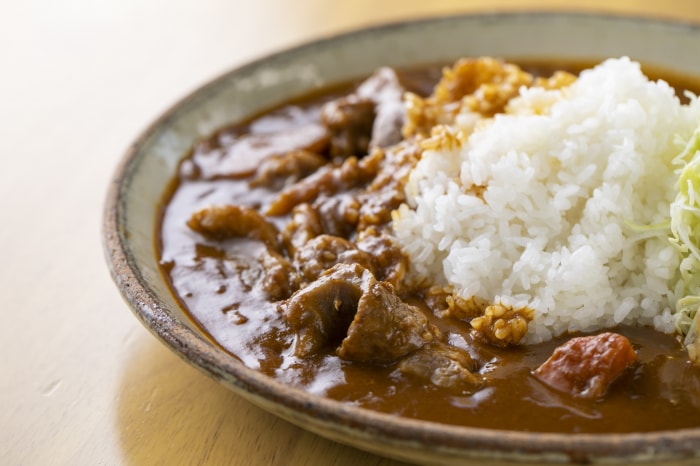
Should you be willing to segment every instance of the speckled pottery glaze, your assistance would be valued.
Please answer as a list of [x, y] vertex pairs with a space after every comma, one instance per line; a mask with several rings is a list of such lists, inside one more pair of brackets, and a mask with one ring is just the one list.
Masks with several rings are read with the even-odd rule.
[[322, 436], [378, 454], [420, 464], [442, 465], [535, 463], [568, 464], [630, 464], [679, 465], [700, 464], [700, 429], [634, 434], [549, 434], [477, 429], [412, 420], [370, 411], [319, 397], [285, 385], [248, 368], [209, 339], [182, 311], [159, 270], [156, 255], [156, 221], [158, 204], [181, 159], [196, 140], [227, 124], [244, 118], [313, 89], [366, 75], [380, 65], [403, 67], [454, 60], [461, 56], [496, 56], [514, 59], [558, 58], [586, 59], [628, 55], [635, 59], [669, 69], [700, 75], [700, 26], [650, 19], [583, 14], [534, 12], [487, 14], [437, 18], [373, 27], [311, 43], [266, 57], [231, 71], [185, 97], [150, 126], [131, 146], [115, 173], [106, 201], [103, 236], [106, 258], [114, 280], [131, 309], [147, 328], [183, 359], [258, 406]]

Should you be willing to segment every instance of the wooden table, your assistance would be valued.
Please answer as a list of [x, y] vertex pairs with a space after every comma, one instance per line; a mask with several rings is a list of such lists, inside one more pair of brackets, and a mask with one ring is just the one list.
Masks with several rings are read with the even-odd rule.
[[700, 2], [689, 0], [490, 1], [486, 0], [356, 0], [341, 2], [325, 0], [24, 0], [4, 3], [0, 11], [0, 220], [0, 286], [4, 324], [0, 325], [0, 465], [132, 465], [215, 464], [250, 465], [394, 465], [400, 464], [325, 440], [260, 411], [184, 363], [149, 334], [132, 315], [109, 278], [101, 247], [102, 203], [111, 174], [120, 157], [141, 129], [181, 95], [230, 68], [268, 52], [333, 33], [385, 21], [456, 12], [561, 7], [599, 11], [624, 12], [700, 21]]

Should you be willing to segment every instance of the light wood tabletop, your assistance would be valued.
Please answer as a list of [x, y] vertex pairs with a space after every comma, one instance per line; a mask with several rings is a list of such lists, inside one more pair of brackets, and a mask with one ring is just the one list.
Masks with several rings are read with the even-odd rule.
[[0, 292], [4, 325], [0, 325], [0, 465], [125, 465], [220, 464], [243, 465], [396, 465], [401, 464], [323, 439], [259, 410], [180, 360], [143, 328], [124, 303], [111, 280], [102, 254], [101, 229], [103, 201], [112, 172], [130, 143], [152, 119], [187, 92], [238, 64], [301, 42], [368, 25], [395, 20], [470, 11], [561, 8], [660, 16], [700, 22], [700, 3], [696, 0], [589, 0], [583, 1], [413, 0], [355, 1], [303, 0], [24, 0], [4, 3], [0, 11], [0, 219]]

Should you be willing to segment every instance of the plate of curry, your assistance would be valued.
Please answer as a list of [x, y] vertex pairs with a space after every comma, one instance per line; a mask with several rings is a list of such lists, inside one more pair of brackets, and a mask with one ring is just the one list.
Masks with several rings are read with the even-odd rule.
[[184, 98], [142, 134], [119, 166], [106, 202], [104, 236], [106, 256], [114, 279], [136, 316], [159, 338], [185, 360], [261, 407], [320, 435], [376, 453], [423, 464], [510, 464], [514, 462], [692, 464], [700, 455], [700, 366], [691, 363], [679, 339], [651, 328], [624, 325], [603, 331], [561, 335], [540, 344], [518, 344], [515, 336], [527, 326], [527, 316], [515, 316], [507, 323], [514, 345], [492, 336], [499, 328], [471, 325], [478, 302], [461, 299], [442, 286], [407, 280], [412, 263], [391, 235], [392, 213], [404, 202], [407, 176], [420, 157], [420, 141], [406, 136], [405, 95], [428, 99], [445, 80], [445, 70], [472, 62], [496, 75], [511, 65], [535, 79], [548, 79], [563, 72], [573, 76], [602, 58], [625, 54], [641, 61], [648, 76], [663, 79], [679, 90], [700, 91], [700, 65], [691, 59], [700, 41], [700, 30], [696, 26], [647, 19], [575, 14], [507, 13], [437, 18], [376, 27], [318, 41], [267, 57], [232, 71]]

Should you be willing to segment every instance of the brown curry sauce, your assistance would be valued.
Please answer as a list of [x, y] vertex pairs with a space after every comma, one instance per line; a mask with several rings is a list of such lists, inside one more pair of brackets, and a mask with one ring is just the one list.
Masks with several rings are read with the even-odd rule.
[[[543, 363], [556, 347], [573, 336], [567, 335], [542, 344], [501, 348], [473, 339], [469, 323], [457, 319], [436, 317], [426, 305], [421, 292], [404, 293], [402, 297], [419, 308], [449, 344], [467, 351], [479, 364], [478, 375], [488, 380], [482, 387], [461, 391], [437, 386], [398, 371], [396, 363], [350, 361], [339, 358], [333, 344], [306, 358], [294, 353], [295, 337], [278, 306], [257, 284], [261, 272], [252, 266], [265, 252], [266, 245], [254, 238], [210, 238], [186, 226], [193, 212], [210, 205], [235, 204], [260, 209], [271, 204], [280, 190], [249, 183], [263, 156], [234, 176], [218, 176], [216, 164], [226, 157], [222, 153], [243, 134], [260, 135], [251, 145], [265, 143], [268, 134], [292, 132], [318, 120], [322, 105], [351, 91], [356, 83], [298, 99], [240, 124], [225, 128], [197, 145], [181, 165], [180, 174], [163, 200], [162, 217], [158, 226], [160, 261], [163, 272], [182, 305], [210, 337], [247, 366], [312, 393], [370, 409], [423, 420], [487, 428], [551, 432], [642, 432], [700, 426], [700, 368], [692, 365], [677, 338], [646, 328], [624, 327], [613, 329], [629, 339], [637, 353], [637, 362], [611, 385], [604, 398], [587, 400], [554, 390], [538, 381], [531, 372]], [[426, 95], [440, 76], [440, 67], [433, 66], [402, 73], [403, 84], [414, 92]], [[533, 74], [546, 76], [558, 69], [577, 71], [591, 65], [587, 63], [538, 62], [521, 65]], [[678, 89], [700, 90], [699, 81], [647, 69], [649, 76], [661, 76]], [[289, 220], [289, 214], [268, 218], [280, 231]], [[245, 146], [239, 150], [244, 158]]]

